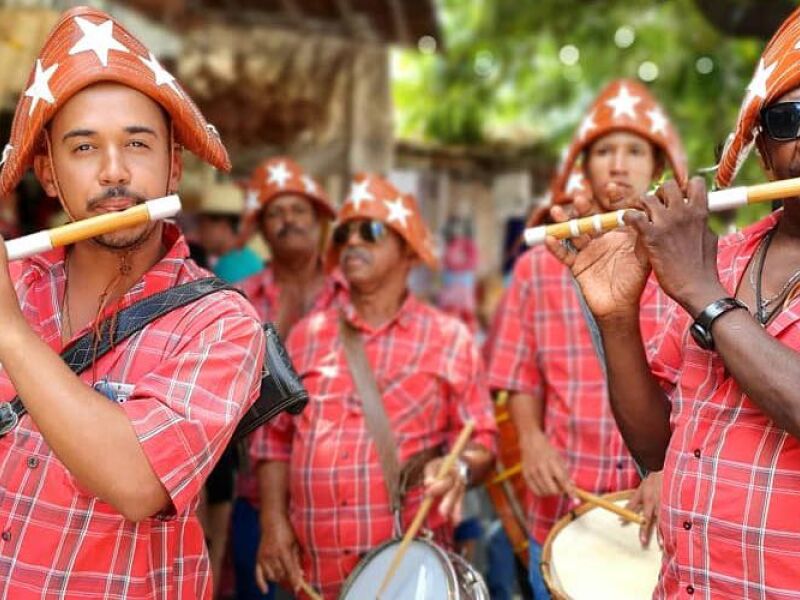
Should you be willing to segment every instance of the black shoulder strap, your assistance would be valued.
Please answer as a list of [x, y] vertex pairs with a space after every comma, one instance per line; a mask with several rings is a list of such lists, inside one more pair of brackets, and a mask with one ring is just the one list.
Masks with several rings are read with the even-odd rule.
[[[217, 277], [208, 277], [182, 284], [152, 295], [137, 302], [117, 313], [112, 333], [112, 318], [104, 320], [99, 327], [100, 340], [96, 341], [93, 331], [88, 332], [61, 352], [61, 357], [74, 373], [80, 374], [115, 346], [140, 331], [147, 325], [174, 310], [188, 305], [201, 298], [213, 293], [227, 289], [239, 291]], [[27, 412], [18, 395], [10, 402], [0, 403], [0, 438], [15, 427], [18, 420]]]

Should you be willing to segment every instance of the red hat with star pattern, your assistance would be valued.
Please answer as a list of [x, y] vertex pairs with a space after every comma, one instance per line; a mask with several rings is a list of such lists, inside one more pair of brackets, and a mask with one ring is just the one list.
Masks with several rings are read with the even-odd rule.
[[747, 92], [741, 106], [734, 130], [725, 143], [715, 178], [716, 184], [720, 187], [727, 187], [733, 182], [740, 167], [749, 154], [757, 134], [760, 123], [760, 112], [762, 108], [771, 104], [788, 92], [800, 86], [800, 7], [786, 19], [766, 46], [756, 68], [753, 78], [747, 88]]
[[687, 180], [687, 166], [685, 154], [679, 135], [661, 107], [646, 87], [637, 82], [620, 78], [607, 85], [599, 95], [578, 129], [551, 184], [552, 203], [563, 204], [571, 202], [571, 196], [581, 184], [586, 187], [587, 183], [579, 163], [584, 150], [601, 137], [616, 131], [626, 131], [643, 137], [664, 152], [674, 176], [683, 186]]
[[253, 213], [257, 213], [268, 203], [285, 194], [297, 194], [308, 198], [324, 216], [330, 219], [336, 219], [336, 212], [330, 199], [321, 185], [303, 170], [301, 166], [291, 159], [283, 156], [268, 159], [259, 164], [252, 172], [248, 186], [248, 195], [245, 218], [251, 217]]
[[[382, 222], [401, 236], [426, 266], [437, 271], [439, 266], [432, 235], [422, 216], [415, 198], [409, 194], [402, 194], [388, 181], [376, 175], [368, 174], [357, 174], [354, 178], [345, 202], [339, 212], [339, 224], [358, 219], [372, 219]], [[340, 249], [331, 244], [328, 253], [328, 266], [331, 268], [338, 264]]]
[[230, 170], [229, 158], [216, 130], [207, 123], [198, 109], [172, 75], [165, 70], [147, 48], [109, 15], [99, 10], [87, 7], [76, 7], [64, 13], [47, 38], [32, 70], [27, 85], [18, 102], [9, 141], [0, 158], [0, 198], [13, 190], [42, 147], [45, 126], [65, 103], [82, 89], [99, 82], [115, 82], [140, 91], [164, 108], [170, 117], [176, 141], [205, 161], [222, 170]]

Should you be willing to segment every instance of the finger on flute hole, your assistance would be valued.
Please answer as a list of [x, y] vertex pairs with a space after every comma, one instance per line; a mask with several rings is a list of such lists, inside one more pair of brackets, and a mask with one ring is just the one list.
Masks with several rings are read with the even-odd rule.
[[554, 205], [550, 211], [551, 218], [557, 223], [566, 221], [570, 218], [567, 212], [563, 206], [559, 205]]

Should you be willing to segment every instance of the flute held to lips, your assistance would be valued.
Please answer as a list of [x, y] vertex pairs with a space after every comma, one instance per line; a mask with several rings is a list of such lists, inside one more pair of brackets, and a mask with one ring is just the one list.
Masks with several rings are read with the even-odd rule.
[[118, 212], [111, 212], [66, 224], [62, 226], [21, 237], [5, 242], [9, 262], [10, 261], [21, 259], [62, 246], [68, 245], [94, 237], [152, 221], [169, 218], [177, 214], [181, 208], [181, 202], [176, 194], [148, 201]]
[[[800, 177], [750, 186], [744, 186], [710, 192], [708, 196], [708, 206], [710, 213], [731, 209], [750, 204], [782, 199], [800, 195]], [[562, 240], [590, 233], [602, 233], [625, 225], [624, 215], [629, 209], [621, 209], [613, 212], [598, 214], [554, 224], [528, 228], [523, 232], [525, 243], [530, 246], [542, 244], [547, 236]]]

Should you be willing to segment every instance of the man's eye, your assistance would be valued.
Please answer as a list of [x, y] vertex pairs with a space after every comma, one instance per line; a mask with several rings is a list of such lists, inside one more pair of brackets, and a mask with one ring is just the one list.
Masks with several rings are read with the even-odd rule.
[[91, 149], [93, 149], [92, 148], [91, 144], [85, 143], [86, 144], [81, 144], [75, 148], [76, 153], [77, 152], [85, 152]]
[[147, 148], [148, 146], [144, 142], [137, 140], [133, 140], [128, 144], [131, 146], [137, 148]]

